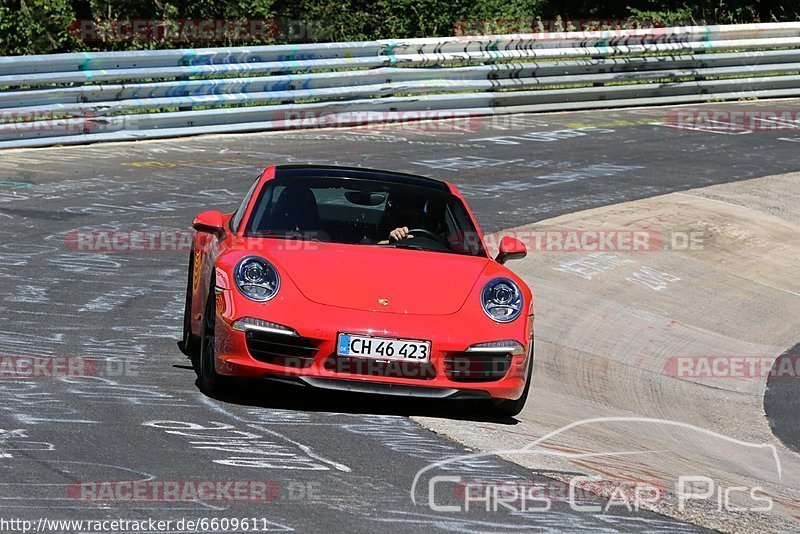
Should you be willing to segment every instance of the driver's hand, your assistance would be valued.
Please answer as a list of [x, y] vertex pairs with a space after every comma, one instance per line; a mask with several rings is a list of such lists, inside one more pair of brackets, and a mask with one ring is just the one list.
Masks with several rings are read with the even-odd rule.
[[409, 238], [413, 238], [413, 235], [409, 233], [409, 227], [398, 227], [390, 232], [389, 237], [394, 240], [399, 241], [403, 239]]

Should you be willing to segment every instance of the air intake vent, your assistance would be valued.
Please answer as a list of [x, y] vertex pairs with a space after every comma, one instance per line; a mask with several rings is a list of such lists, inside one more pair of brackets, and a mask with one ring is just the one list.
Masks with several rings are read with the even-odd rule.
[[445, 371], [449, 379], [458, 382], [486, 382], [500, 380], [506, 375], [510, 367], [512, 357], [511, 353], [490, 353], [457, 352], [448, 354], [445, 358]]
[[254, 359], [267, 363], [298, 368], [305, 368], [312, 364], [319, 349], [317, 344], [314, 340], [307, 338], [262, 332], [254, 331], [247, 331], [246, 336], [247, 350]]

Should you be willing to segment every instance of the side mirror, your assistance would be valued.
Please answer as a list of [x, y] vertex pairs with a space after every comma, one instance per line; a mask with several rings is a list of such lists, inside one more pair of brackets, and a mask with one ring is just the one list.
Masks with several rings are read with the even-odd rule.
[[525, 244], [517, 238], [506, 236], [501, 239], [499, 247], [499, 252], [495, 259], [498, 263], [503, 264], [509, 260], [524, 258], [527, 254], [527, 250]]
[[225, 232], [223, 215], [218, 211], [213, 210], [201, 213], [193, 220], [193, 228], [199, 232], [203, 232], [211, 234], [221, 238], [225, 236]]

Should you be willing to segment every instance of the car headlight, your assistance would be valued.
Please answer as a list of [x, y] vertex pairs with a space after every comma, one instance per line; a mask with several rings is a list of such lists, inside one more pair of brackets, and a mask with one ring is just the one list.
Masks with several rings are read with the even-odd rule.
[[237, 287], [243, 295], [252, 300], [260, 302], [264, 302], [273, 298], [278, 292], [280, 285], [280, 278], [278, 273], [274, 266], [264, 259], [259, 257], [251, 256], [242, 259], [237, 265], [235, 272], [235, 279]]
[[516, 319], [521, 313], [523, 306], [523, 301], [522, 294], [518, 286], [512, 280], [505, 278], [496, 278], [487, 283], [484, 287], [481, 294], [481, 302], [484, 310], [489, 317], [496, 321], [504, 323], [510, 322]]

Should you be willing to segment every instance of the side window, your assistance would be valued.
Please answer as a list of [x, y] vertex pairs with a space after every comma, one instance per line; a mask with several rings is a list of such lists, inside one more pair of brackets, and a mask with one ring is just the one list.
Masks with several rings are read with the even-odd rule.
[[260, 175], [254, 182], [245, 196], [242, 203], [231, 220], [231, 231], [236, 232], [240, 225], [242, 219], [246, 211], [247, 207], [254, 192], [260, 180]]

